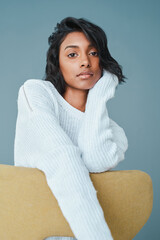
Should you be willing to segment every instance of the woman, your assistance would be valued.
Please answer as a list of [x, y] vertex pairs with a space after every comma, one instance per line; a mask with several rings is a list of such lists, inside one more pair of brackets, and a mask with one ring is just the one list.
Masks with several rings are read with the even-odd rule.
[[[54, 33], [49, 37], [49, 42], [50, 46], [47, 55], [46, 73], [45, 80], [35, 79], [29, 79], [20, 87], [18, 95], [18, 111], [16, 127], [14, 154], [15, 165], [29, 167], [37, 168], [43, 171], [46, 177], [47, 182], [52, 192], [56, 198], [64, 216], [68, 222], [77, 240], [109, 240], [113, 239], [109, 228], [105, 220], [103, 211], [100, 205], [97, 197], [97, 193], [89, 176], [89, 172], [103, 172], [113, 168], [121, 161], [125, 159], [124, 155], [128, 147], [128, 142], [124, 130], [117, 124], [109, 118], [106, 105], [107, 101], [114, 97], [115, 91], [118, 83], [125, 82], [121, 68], [117, 62], [111, 56], [108, 49], [106, 35], [102, 29], [89, 21], [82, 18], [78, 19], [69, 16], [58, 23]], [[49, 239], [67, 239], [64, 237], [50, 237]]]

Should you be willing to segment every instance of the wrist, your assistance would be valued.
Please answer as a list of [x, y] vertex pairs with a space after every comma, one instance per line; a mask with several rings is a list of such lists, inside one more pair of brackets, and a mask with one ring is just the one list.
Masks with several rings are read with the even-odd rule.
[[108, 100], [114, 96], [116, 87], [118, 84], [118, 80], [117, 76], [109, 72], [110, 71], [103, 70], [103, 74], [102, 76], [96, 83], [89, 91], [88, 94], [88, 98], [92, 98], [90, 97], [97, 98], [103, 98], [107, 100]]

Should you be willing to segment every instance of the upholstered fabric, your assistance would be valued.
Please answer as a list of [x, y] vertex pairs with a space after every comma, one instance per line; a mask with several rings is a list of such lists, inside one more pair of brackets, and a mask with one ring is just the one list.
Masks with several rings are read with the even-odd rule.
[[[69, 225], [62, 213], [55, 198], [47, 184], [45, 176], [43, 172], [35, 168], [18, 167], [0, 164], [0, 240], [42, 240], [47, 237], [52, 236], [67, 236], [74, 237]], [[131, 240], [137, 234], [147, 221], [152, 211], [153, 199], [153, 189], [151, 177], [145, 172], [138, 170], [123, 170], [119, 171], [109, 171], [101, 173], [90, 173], [91, 179], [98, 193], [97, 192], [98, 199], [103, 209], [106, 220], [115, 240]]]

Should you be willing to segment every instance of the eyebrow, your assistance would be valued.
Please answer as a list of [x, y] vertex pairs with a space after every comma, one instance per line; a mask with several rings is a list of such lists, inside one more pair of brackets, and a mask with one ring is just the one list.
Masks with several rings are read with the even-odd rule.
[[[79, 48], [79, 46], [75, 45], [70, 45], [66, 46], [64, 50], [66, 50], [68, 48]], [[93, 44], [89, 44], [91, 45], [88, 45], [88, 48], [95, 47]]]

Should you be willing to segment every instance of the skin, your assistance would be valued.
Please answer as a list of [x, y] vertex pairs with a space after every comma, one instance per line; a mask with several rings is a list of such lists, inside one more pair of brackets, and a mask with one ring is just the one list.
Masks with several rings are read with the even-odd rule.
[[[61, 73], [66, 83], [66, 90], [63, 96], [66, 101], [74, 107], [81, 111], [85, 112], [85, 107], [87, 99], [88, 90], [93, 87], [100, 78], [102, 73], [102, 69], [99, 65], [99, 58], [97, 49], [93, 46], [90, 46], [91, 42], [87, 39], [84, 33], [80, 32], [73, 32], [68, 34], [63, 41], [60, 46], [59, 53], [59, 64]], [[92, 71], [93, 75], [88, 77], [85, 79], [77, 75], [83, 71]], [[73, 47], [67, 47], [72, 46]]]

